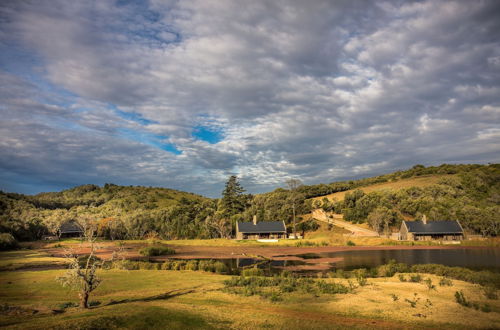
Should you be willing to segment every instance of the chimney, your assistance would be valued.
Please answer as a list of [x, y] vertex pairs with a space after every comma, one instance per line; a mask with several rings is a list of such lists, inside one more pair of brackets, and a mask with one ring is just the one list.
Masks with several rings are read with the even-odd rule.
[[253, 224], [256, 225], [257, 223], [257, 217], [255, 214], [253, 217]]
[[422, 218], [422, 220], [423, 224], [427, 224], [427, 218], [425, 214], [424, 214]]

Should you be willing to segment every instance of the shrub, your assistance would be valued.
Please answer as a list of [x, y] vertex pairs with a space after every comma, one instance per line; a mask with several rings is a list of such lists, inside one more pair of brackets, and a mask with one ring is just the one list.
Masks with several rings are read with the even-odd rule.
[[102, 303], [99, 301], [90, 301], [89, 304], [90, 307], [98, 306]]
[[377, 271], [377, 275], [383, 277], [391, 277], [395, 275], [396, 273], [400, 273], [407, 272], [409, 267], [406, 264], [402, 263], [398, 263], [397, 264], [395, 260], [390, 260], [387, 264], [379, 266], [376, 270]]
[[447, 278], [444, 277], [440, 279], [439, 284], [441, 286], [452, 286], [453, 284], [451, 280]]
[[414, 293], [414, 296], [412, 300], [411, 300], [407, 298], [405, 298], [405, 301], [409, 303], [412, 308], [416, 308], [416, 306], [418, 302], [421, 299], [419, 298], [417, 293]]
[[407, 282], [407, 280], [403, 274], [399, 274], [399, 276], [398, 277], [401, 282]]
[[59, 304], [58, 307], [60, 309], [64, 309], [74, 307], [79, 307], [79, 304], [74, 302], [64, 302], [66, 303]]
[[491, 312], [492, 310], [491, 311], [491, 306], [488, 304], [483, 304], [485, 305], [481, 306], [481, 311], [487, 313]]
[[414, 275], [410, 275], [409, 282], [411, 282], [420, 283], [422, 280], [421, 276], [418, 274]]
[[149, 256], [147, 257], [153, 256], [170, 255], [175, 254], [175, 250], [168, 247], [160, 246], [148, 246], [150, 247], [145, 247], [141, 249], [140, 249], [139, 253], [144, 256]]
[[474, 271], [466, 268], [458, 267], [450, 267], [442, 265], [436, 264], [420, 264], [411, 266], [411, 271], [417, 273], [422, 273], [433, 274], [447, 277], [472, 283], [475, 283], [483, 285], [491, 285], [497, 288], [500, 288], [500, 274], [489, 271]]
[[366, 269], [361, 268], [363, 269], [358, 269], [353, 271], [354, 274], [359, 285], [361, 286], [365, 286], [367, 283], [367, 278], [366, 280], [367, 273]]
[[436, 290], [436, 288], [432, 281], [432, 279], [428, 278], [424, 280], [424, 282], [430, 291], [431, 290]]
[[344, 294], [351, 292], [350, 288], [340, 283], [328, 283], [324, 281], [317, 281], [316, 284], [317, 288], [320, 293], [329, 294], [339, 294], [337, 293]]
[[200, 260], [198, 265], [198, 269], [204, 271], [210, 272], [214, 272], [215, 270], [214, 264], [213, 260]]
[[399, 296], [393, 293], [390, 294], [390, 295], [393, 301], [395, 301], [399, 300]]
[[355, 246], [356, 245], [353, 241], [349, 240], [350, 241], [347, 241], [346, 245], [349, 246]]
[[0, 250], [9, 250], [18, 248], [18, 243], [14, 237], [9, 233], [0, 233]]
[[251, 267], [253, 268], [247, 268], [242, 270], [242, 276], [264, 276], [264, 272], [263, 270], [256, 267]]
[[198, 261], [196, 260], [189, 260], [186, 264], [185, 269], [188, 270], [194, 271], [198, 270]]
[[468, 301], [467, 301], [462, 291], [456, 291], [455, 294], [455, 299], [457, 303], [465, 307], [470, 307], [473, 305]]
[[[101, 260], [100, 258], [94, 255], [93, 254], [91, 258], [90, 255], [79, 255], [77, 259], [80, 266], [81, 267], [85, 267], [87, 263], [92, 264]], [[90, 257], [90, 261], [89, 259]]]
[[165, 262], [161, 264], [161, 270], [171, 270], [172, 268], [172, 264], [173, 264], [172, 260], [166, 260]]
[[483, 287], [483, 292], [485, 296], [487, 299], [496, 300], [498, 299], [497, 290], [496, 288], [490, 285]]
[[228, 272], [228, 268], [227, 267], [224, 263], [220, 261], [216, 261], [214, 264], [214, 268], [215, 272], [219, 274], [226, 273]]

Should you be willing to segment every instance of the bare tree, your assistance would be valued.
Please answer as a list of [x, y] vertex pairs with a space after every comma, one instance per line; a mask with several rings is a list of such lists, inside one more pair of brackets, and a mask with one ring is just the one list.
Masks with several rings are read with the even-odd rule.
[[230, 231], [231, 231], [230, 227], [231, 223], [229, 219], [219, 214], [217, 214], [213, 216], [208, 216], [205, 220], [207, 226], [215, 230], [221, 238], [228, 238], [230, 235]]
[[90, 242], [90, 254], [84, 258], [80, 258], [76, 253], [70, 251], [65, 255], [70, 260], [70, 264], [66, 274], [56, 279], [64, 286], [78, 292], [81, 308], [89, 308], [88, 300], [91, 293], [98, 287], [102, 280], [100, 278], [97, 274], [97, 270], [101, 268], [102, 263], [95, 255], [95, 240], [92, 236], [88, 236], [91, 231], [87, 231], [85, 238]]
[[302, 187], [302, 183], [299, 179], [295, 179], [291, 178], [286, 181], [287, 186], [288, 188], [291, 192], [290, 200], [292, 205], [293, 219], [293, 226], [294, 238], [297, 238], [296, 227], [296, 204], [299, 198], [298, 197], [297, 190], [301, 185]]

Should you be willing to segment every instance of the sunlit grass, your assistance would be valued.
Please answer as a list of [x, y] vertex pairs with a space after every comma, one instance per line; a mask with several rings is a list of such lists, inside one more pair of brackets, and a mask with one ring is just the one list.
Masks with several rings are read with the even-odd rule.
[[[102, 303], [87, 312], [73, 307], [58, 315], [52, 315], [51, 309], [58, 309], [60, 304], [77, 300], [77, 294], [61, 287], [54, 279], [64, 271], [8, 272], [0, 272], [0, 284], [2, 288], [0, 303], [40, 311], [36, 314], [19, 316], [5, 314], [0, 316], [0, 324], [24, 329], [58, 327], [92, 327], [117, 325], [134, 328], [230, 328], [234, 329], [279, 328], [297, 329], [358, 327], [365, 328], [400, 326], [407, 328], [433, 327], [443, 329], [494, 327], [499, 320], [500, 305], [498, 300], [487, 300], [481, 293], [480, 286], [454, 280], [452, 287], [437, 287], [437, 290], [429, 290], [424, 284], [400, 282], [397, 275], [391, 278], [368, 279], [368, 285], [356, 288], [353, 293], [337, 295], [306, 293], [285, 294], [282, 302], [274, 303], [256, 296], [247, 297], [228, 293], [221, 290], [223, 280], [229, 276], [190, 271], [133, 271], [112, 270], [100, 272], [102, 283], [90, 300]], [[492, 312], [488, 313], [465, 308], [455, 303], [453, 293], [461, 289], [470, 300], [488, 303], [492, 306]], [[420, 299], [414, 309], [403, 299], [414, 297], [415, 292]], [[440, 277], [432, 275], [422, 275], [437, 284]], [[338, 279], [323, 279], [346, 284], [348, 280]], [[390, 294], [396, 294], [400, 299], [394, 302]], [[426, 299], [431, 300], [432, 306], [425, 307]]]

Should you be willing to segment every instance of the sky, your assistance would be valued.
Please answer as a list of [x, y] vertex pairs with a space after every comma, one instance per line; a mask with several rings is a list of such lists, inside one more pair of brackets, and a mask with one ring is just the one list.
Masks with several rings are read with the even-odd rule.
[[421, 164], [428, 166], [446, 163], [499, 163], [500, 155], [500, 1], [319, 1], [274, 1], [180, 0], [119, 1], [1, 0], [0, 5], [0, 190], [32, 194], [44, 191], [55, 191], [87, 183], [162, 186], [218, 198], [229, 175], [237, 175], [249, 193], [260, 193], [284, 186], [287, 179], [294, 178], [312, 184], [383, 174]]

